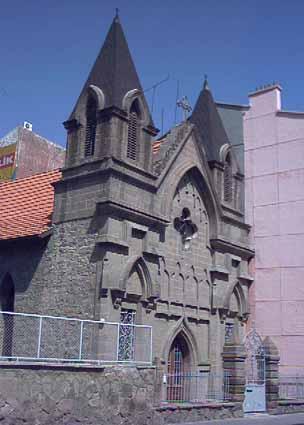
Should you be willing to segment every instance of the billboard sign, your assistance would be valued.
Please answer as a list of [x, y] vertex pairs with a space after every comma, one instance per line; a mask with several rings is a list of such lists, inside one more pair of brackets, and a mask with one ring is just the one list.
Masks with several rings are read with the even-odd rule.
[[2, 147], [0, 147], [0, 181], [13, 179], [16, 165], [16, 144], [13, 144]]

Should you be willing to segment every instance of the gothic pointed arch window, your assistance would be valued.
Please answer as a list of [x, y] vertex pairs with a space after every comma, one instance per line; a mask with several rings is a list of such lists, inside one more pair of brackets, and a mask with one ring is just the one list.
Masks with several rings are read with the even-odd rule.
[[93, 156], [94, 155], [95, 147], [96, 129], [97, 123], [97, 103], [93, 96], [89, 95], [86, 107], [86, 124], [85, 143], [85, 147], [84, 151], [85, 157]]
[[233, 192], [233, 182], [232, 165], [231, 156], [230, 152], [228, 152], [225, 159], [224, 164], [224, 201], [230, 203], [232, 202]]
[[138, 156], [138, 137], [139, 129], [140, 111], [138, 101], [139, 100], [135, 99], [132, 104], [130, 109], [129, 116], [128, 134], [127, 139], [127, 158], [134, 160], [137, 160]]
[[188, 376], [191, 371], [191, 353], [188, 345], [185, 339], [182, 334], [178, 334], [175, 338], [171, 346], [168, 359], [167, 393], [167, 401], [178, 401], [187, 400], [190, 394], [189, 393], [190, 389]]

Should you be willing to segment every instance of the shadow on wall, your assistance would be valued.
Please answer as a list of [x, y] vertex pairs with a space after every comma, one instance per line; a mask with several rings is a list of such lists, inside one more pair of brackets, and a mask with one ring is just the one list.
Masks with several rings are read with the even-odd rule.
[[[7, 273], [1, 283], [0, 288], [0, 307], [1, 311], [10, 312], [14, 312], [15, 294], [15, 288], [11, 274]], [[14, 324], [13, 320], [13, 316], [7, 314], [3, 314], [3, 319], [2, 352], [2, 356], [12, 356], [13, 334], [13, 328]]]
[[46, 249], [51, 242], [51, 237], [43, 239], [36, 238], [25, 240], [8, 241], [0, 247], [0, 287], [1, 287], [7, 274], [9, 274], [13, 281], [16, 294], [17, 293], [23, 293], [27, 291], [31, 284], [34, 275], [40, 263]]

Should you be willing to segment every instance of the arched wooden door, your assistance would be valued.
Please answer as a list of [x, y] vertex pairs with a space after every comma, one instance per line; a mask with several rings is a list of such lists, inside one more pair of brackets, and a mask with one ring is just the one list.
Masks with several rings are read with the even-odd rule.
[[190, 388], [191, 380], [190, 382], [191, 372], [191, 358], [189, 348], [187, 343], [182, 335], [178, 335], [174, 340], [171, 347], [169, 354], [168, 363], [167, 386], [167, 401], [186, 401], [189, 397]]

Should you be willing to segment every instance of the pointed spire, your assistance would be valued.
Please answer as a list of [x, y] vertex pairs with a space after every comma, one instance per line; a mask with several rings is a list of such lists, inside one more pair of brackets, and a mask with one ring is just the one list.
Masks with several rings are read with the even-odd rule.
[[223, 144], [230, 143], [219, 114], [210, 89], [208, 85], [207, 76], [205, 76], [204, 84], [197, 101], [194, 107], [193, 112], [189, 120], [191, 122], [195, 125], [201, 137], [201, 139], [206, 151], [208, 161], [220, 161], [220, 150]]
[[126, 39], [120, 22], [118, 8], [117, 10], [103, 45], [91, 70], [88, 78], [84, 86], [70, 119], [75, 118], [75, 112], [79, 103], [86, 93], [89, 86], [94, 85], [101, 89], [105, 97], [105, 108], [114, 106], [122, 109], [122, 101], [126, 93], [136, 88], [142, 92], [142, 88]]

